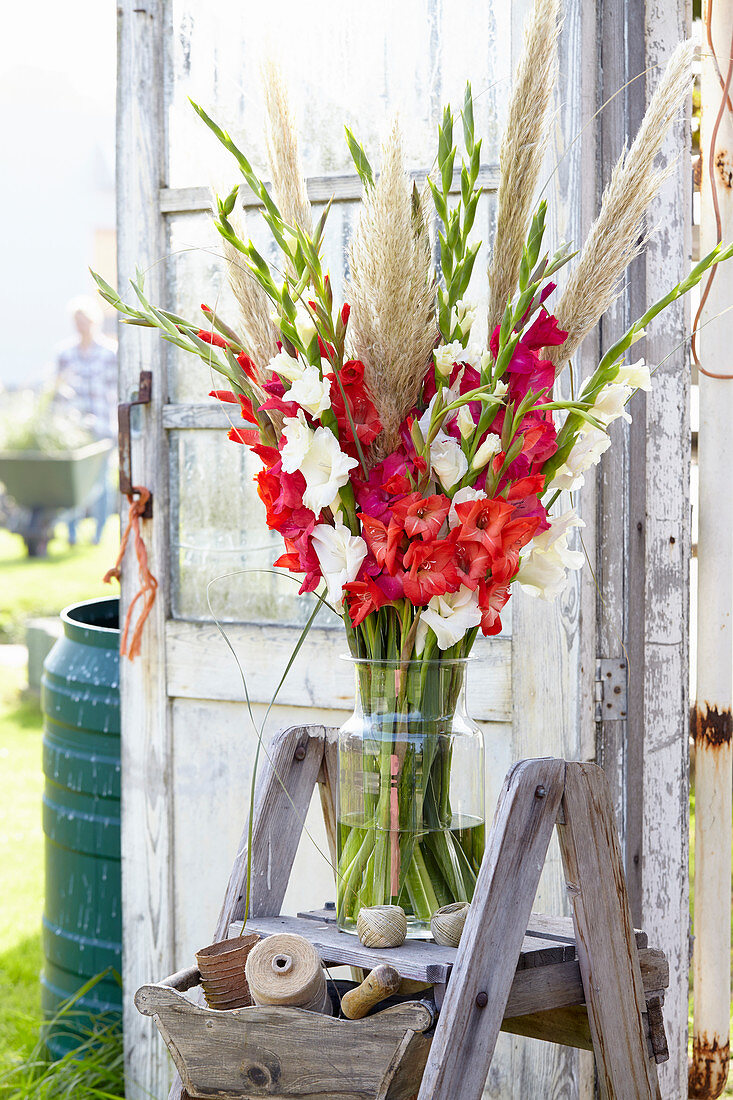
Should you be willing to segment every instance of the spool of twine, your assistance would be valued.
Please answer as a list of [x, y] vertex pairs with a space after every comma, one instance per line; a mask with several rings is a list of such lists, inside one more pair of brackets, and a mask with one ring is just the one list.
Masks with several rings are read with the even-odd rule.
[[246, 976], [252, 998], [255, 1004], [260, 1006], [269, 1005], [298, 1007], [310, 1011], [331, 1015], [332, 1008], [321, 960], [315, 948], [304, 938], [295, 934], [281, 933], [268, 937], [257, 944], [248, 955], [246, 966]]
[[439, 908], [431, 918], [431, 929], [435, 942], [443, 946], [458, 947], [464, 927], [470, 904], [466, 902], [458, 902]]
[[393, 905], [381, 905], [361, 908], [357, 917], [357, 934], [362, 944], [367, 947], [380, 949], [400, 946], [405, 941], [407, 932], [407, 921], [405, 913], [401, 906]]
[[252, 1003], [246, 979], [245, 967], [247, 956], [259, 939], [258, 934], [244, 934], [208, 946], [196, 953], [196, 957], [206, 1001], [209, 1007], [222, 1010], [248, 1006]]

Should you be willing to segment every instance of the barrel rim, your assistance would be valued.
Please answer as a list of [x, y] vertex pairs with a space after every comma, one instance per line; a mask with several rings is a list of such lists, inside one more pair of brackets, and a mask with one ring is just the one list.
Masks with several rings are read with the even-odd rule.
[[62, 622], [65, 636], [71, 640], [87, 644], [94, 644], [103, 648], [117, 649], [119, 645], [120, 630], [119, 625], [115, 627], [107, 627], [84, 622], [73, 614], [81, 609], [108, 604], [113, 604], [117, 606], [119, 622], [119, 595], [108, 597], [99, 597], [83, 601], [79, 601], [69, 605], [60, 612], [60, 618]]

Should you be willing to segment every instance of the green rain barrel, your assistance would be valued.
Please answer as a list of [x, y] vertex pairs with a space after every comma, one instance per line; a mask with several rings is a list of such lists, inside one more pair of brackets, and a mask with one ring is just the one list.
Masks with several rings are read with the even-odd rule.
[[[64, 632], [45, 659], [42, 681], [44, 794], [43, 799], [43, 825], [45, 837], [45, 906], [43, 918], [44, 967], [41, 979], [43, 1011], [48, 1019], [92, 977], [110, 968], [121, 973], [120, 759], [119, 635], [119, 599], [94, 599], [70, 606], [61, 613]], [[81, 997], [74, 1007], [80, 1027], [88, 1026], [91, 1018], [121, 1019], [121, 989], [112, 972]], [[50, 1054], [57, 1059], [76, 1045], [72, 1031], [48, 1035]]]

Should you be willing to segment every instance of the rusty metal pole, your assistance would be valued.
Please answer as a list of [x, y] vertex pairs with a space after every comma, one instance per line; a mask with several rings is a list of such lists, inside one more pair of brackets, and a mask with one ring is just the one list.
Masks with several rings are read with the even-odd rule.
[[[731, 743], [733, 686], [733, 314], [715, 318], [733, 303], [733, 270], [723, 264], [710, 285], [701, 314], [701, 322], [711, 321], [699, 336], [700, 356], [699, 494], [697, 691], [695, 735], [695, 784], [694, 1011], [693, 1052], [689, 1078], [689, 1096], [716, 1098], [725, 1088], [729, 1064], [731, 970], [730, 966], [732, 775]], [[721, 236], [726, 242], [733, 239], [733, 115], [727, 97], [733, 93], [733, 0], [705, 0], [703, 13], [701, 146], [703, 170], [701, 218], [701, 254], [705, 254]]]

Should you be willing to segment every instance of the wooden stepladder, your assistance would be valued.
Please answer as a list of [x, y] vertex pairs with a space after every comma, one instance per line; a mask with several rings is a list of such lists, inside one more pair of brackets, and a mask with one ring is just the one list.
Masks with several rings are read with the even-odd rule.
[[[660, 1003], [669, 978], [663, 953], [647, 948], [646, 937], [632, 926], [621, 855], [607, 781], [598, 766], [548, 758], [521, 761], [508, 772], [498, 804], [461, 943], [457, 950], [412, 940], [392, 951], [366, 951], [354, 936], [338, 933], [322, 912], [290, 918], [278, 917], [312, 793], [318, 781], [332, 857], [335, 863], [335, 823], [336, 731], [317, 727], [296, 727], [279, 734], [272, 742], [258, 782], [253, 830], [251, 929], [266, 935], [286, 926], [314, 942], [326, 964], [373, 966], [386, 960], [406, 978], [420, 976], [434, 984], [436, 1002], [440, 1008], [420, 1084], [420, 1064], [413, 1091], [377, 1090], [376, 1098], [415, 1095], [424, 1100], [480, 1100], [498, 1036], [502, 1029], [561, 1043], [594, 1049], [601, 1095], [608, 1100], [661, 1100], [656, 1065], [667, 1057]], [[573, 919], [533, 917], [532, 907], [552, 833], [557, 826]], [[215, 932], [215, 940], [236, 933], [244, 911], [247, 861], [245, 828]], [[175, 1049], [155, 1007], [157, 986], [143, 986], [139, 1007], [155, 1017], [180, 1066], [186, 1054]], [[167, 1004], [173, 991], [196, 985], [196, 970], [166, 979], [160, 1004]], [[261, 1092], [247, 1088], [193, 1094], [218, 1096], [301, 1095], [268, 1088]], [[188, 1096], [177, 1076], [169, 1100]], [[187, 1002], [173, 1006], [179, 1012], [202, 1013]], [[288, 1059], [287, 1040], [280, 1031], [281, 1061]], [[348, 1077], [349, 1050], [343, 1048], [344, 1077]], [[308, 1096], [321, 1095], [314, 1086]]]

